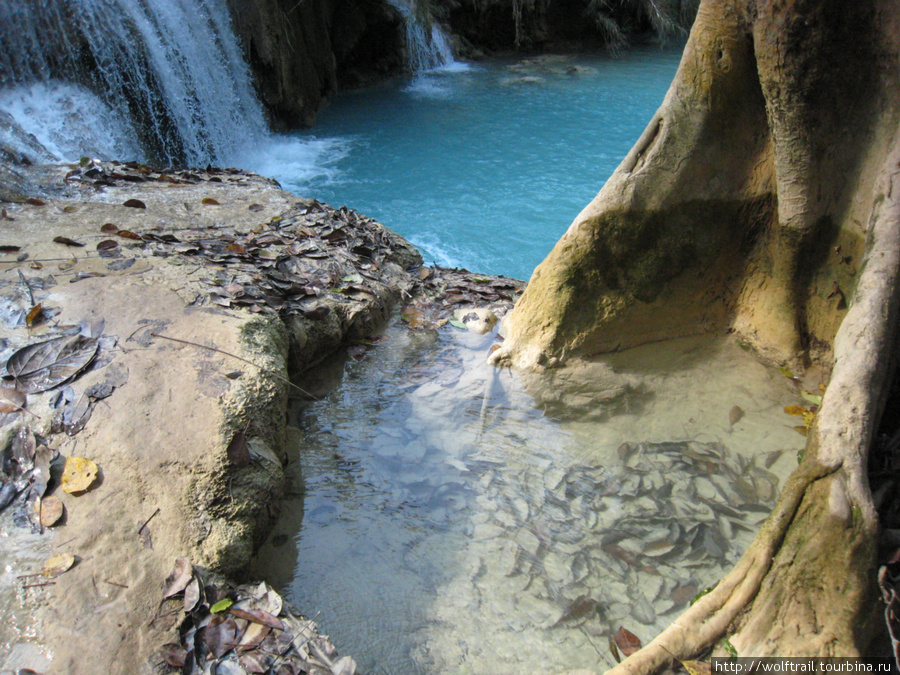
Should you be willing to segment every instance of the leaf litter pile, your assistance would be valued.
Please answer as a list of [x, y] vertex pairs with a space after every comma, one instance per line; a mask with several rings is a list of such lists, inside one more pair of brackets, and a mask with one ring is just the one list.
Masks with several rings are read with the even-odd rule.
[[351, 656], [339, 657], [333, 644], [318, 632], [314, 621], [292, 613], [279, 594], [266, 584], [238, 586], [233, 588], [223, 584], [207, 584], [199, 570], [186, 558], [178, 558], [172, 571], [166, 580], [161, 605], [153, 622], [165, 617], [183, 616], [178, 629], [179, 642], [162, 645], [152, 663], [158, 673], [172, 672], [176, 668], [184, 675], [211, 673], [234, 675], [271, 673], [275, 675], [355, 675], [356, 663]]

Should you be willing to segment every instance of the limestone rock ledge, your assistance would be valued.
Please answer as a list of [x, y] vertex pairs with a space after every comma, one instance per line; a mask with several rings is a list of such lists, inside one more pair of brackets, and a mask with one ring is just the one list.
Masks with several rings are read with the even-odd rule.
[[[100, 466], [102, 481], [78, 497], [55, 490], [68, 511], [64, 526], [46, 531], [54, 551], [77, 555], [78, 565], [48, 585], [17, 596], [30, 608], [31, 625], [10, 626], [3, 643], [29, 635], [52, 658], [51, 673], [143, 672], [150, 654], [172, 636], [166, 620], [151, 621], [161, 601], [161, 584], [178, 555], [225, 575], [240, 575], [277, 513], [283, 488], [282, 458], [290, 355], [296, 373], [339, 346], [349, 335], [365, 335], [412, 285], [421, 259], [410, 245], [372, 220], [287, 194], [265, 179], [240, 172], [155, 174], [140, 166], [61, 167], [58, 179], [70, 168], [65, 197], [4, 204], [2, 244], [22, 247], [19, 251], [0, 254], [0, 291], [11, 292], [26, 279], [46, 318], [29, 328], [11, 318], [2, 329], [7, 351], [48, 337], [62, 326], [101, 320], [111, 364], [81, 373], [71, 384], [76, 393], [104, 379], [111, 365], [127, 370], [127, 382], [95, 404], [88, 424], [76, 434], [51, 433], [53, 391], [29, 396], [26, 404], [41, 420], [21, 413], [3, 429], [7, 437], [26, 423], [64, 455], [87, 457]], [[152, 547], [137, 533], [147, 519]], [[79, 248], [53, 240], [59, 236], [85, 245]], [[144, 207], [123, 205], [130, 199], [138, 199]], [[242, 433], [246, 451], [233, 443]]]

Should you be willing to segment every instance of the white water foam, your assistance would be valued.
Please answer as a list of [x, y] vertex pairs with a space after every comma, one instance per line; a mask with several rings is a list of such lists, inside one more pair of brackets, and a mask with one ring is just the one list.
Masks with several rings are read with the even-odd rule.
[[327, 183], [335, 180], [341, 174], [337, 164], [350, 153], [351, 144], [350, 140], [339, 138], [303, 138], [287, 135], [270, 135], [258, 148], [247, 152], [240, 158], [241, 166], [266, 176], [281, 176], [282, 187], [298, 194], [308, 191], [308, 183], [314, 180]]

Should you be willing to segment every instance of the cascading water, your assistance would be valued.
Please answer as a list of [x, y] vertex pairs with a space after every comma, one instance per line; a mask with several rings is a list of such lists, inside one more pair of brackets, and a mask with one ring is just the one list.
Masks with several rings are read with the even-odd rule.
[[[136, 145], [144, 149], [140, 154], [163, 163], [200, 165], [234, 162], [266, 132], [265, 116], [251, 86], [251, 78], [232, 30], [226, 0], [51, 0], [44, 2], [0, 1], [0, 105], [8, 110], [26, 130], [49, 142], [50, 150], [67, 160], [80, 150], [73, 124], [99, 128], [104, 136], [129, 125], [137, 131], [137, 139], [122, 138], [108, 146], [108, 152], [137, 152]], [[58, 113], [54, 121], [48, 121], [47, 111]], [[112, 111], [123, 111], [127, 121]], [[69, 133], [61, 133], [59, 127], [69, 127]], [[93, 114], [97, 121], [82, 119]]]
[[419, 73], [439, 68], [451, 66], [455, 63], [453, 52], [447, 37], [435, 21], [424, 22], [420, 19], [416, 11], [415, 0], [389, 0], [390, 4], [402, 13], [406, 26], [406, 41], [409, 67], [412, 72]]

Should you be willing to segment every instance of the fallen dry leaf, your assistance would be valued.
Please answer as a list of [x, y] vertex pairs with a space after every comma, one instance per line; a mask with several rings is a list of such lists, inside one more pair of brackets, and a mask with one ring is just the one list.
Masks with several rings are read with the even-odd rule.
[[118, 236], [128, 239], [138, 241], [142, 241], [143, 237], [136, 233], [129, 230], [117, 230], [115, 234]]
[[38, 303], [38, 304], [31, 308], [26, 317], [26, 326], [31, 327], [40, 321], [43, 312], [43, 308], [42, 303]]
[[47, 527], [51, 527], [58, 523], [63, 517], [65, 510], [62, 501], [58, 498], [51, 495], [40, 500], [40, 521], [42, 526]]
[[52, 388], [75, 376], [92, 361], [98, 350], [98, 340], [78, 335], [60, 337], [27, 346], [15, 352], [6, 363], [7, 372], [16, 380], [17, 388], [26, 393], [38, 393]]
[[193, 568], [190, 560], [186, 557], [180, 557], [176, 559], [174, 568], [167, 578], [165, 584], [163, 599], [171, 597], [185, 590], [187, 586], [193, 578]]
[[68, 493], [76, 493], [86, 491], [93, 485], [97, 478], [99, 470], [97, 465], [92, 461], [88, 459], [80, 457], [67, 457], [61, 480], [61, 486], [63, 490]]
[[0, 387], [0, 413], [9, 413], [19, 411], [24, 408], [26, 401], [26, 395], [20, 391], [12, 387]]
[[48, 578], [54, 578], [64, 573], [73, 567], [75, 563], [75, 557], [70, 554], [57, 554], [48, 559], [45, 563], [40, 574]]
[[231, 464], [237, 467], [243, 467], [250, 463], [251, 459], [246, 437], [243, 431], [238, 431], [233, 437], [226, 450], [227, 456]]

